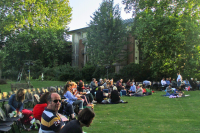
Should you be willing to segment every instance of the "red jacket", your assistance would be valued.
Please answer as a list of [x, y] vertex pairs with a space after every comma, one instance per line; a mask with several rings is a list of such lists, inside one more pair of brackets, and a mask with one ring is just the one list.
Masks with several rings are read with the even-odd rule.
[[43, 112], [45, 108], [46, 106], [47, 108], [47, 103], [42, 103], [44, 104], [36, 104], [33, 109], [33, 114], [34, 118], [39, 120], [41, 123], [41, 117]]

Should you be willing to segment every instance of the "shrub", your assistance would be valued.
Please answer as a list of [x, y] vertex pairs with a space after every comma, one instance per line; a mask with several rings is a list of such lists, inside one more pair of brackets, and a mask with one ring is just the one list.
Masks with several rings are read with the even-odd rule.
[[7, 84], [6, 80], [2, 79], [0, 79], [0, 84]]
[[82, 75], [83, 77], [82, 78], [87, 81], [91, 81], [94, 75], [93, 75], [95, 71], [95, 66], [89, 63], [87, 63], [82, 69]]

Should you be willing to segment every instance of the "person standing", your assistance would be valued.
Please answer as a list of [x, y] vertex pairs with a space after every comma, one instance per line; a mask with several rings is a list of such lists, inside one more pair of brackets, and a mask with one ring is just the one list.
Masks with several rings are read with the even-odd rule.
[[182, 80], [182, 75], [181, 77], [180, 73], [177, 73], [177, 86], [178, 88], [181, 84]]

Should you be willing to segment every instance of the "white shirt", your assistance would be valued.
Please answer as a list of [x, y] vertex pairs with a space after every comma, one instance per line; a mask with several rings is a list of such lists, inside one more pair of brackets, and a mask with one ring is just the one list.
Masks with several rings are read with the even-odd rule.
[[177, 82], [181, 81], [181, 75], [179, 74], [177, 78]]
[[164, 85], [166, 85], [167, 84], [165, 80], [161, 80], [161, 84]]

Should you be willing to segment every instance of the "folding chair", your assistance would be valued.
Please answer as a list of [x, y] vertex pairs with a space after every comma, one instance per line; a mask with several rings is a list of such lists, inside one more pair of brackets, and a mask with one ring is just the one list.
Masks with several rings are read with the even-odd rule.
[[[33, 95], [30, 89], [27, 89], [27, 91], [25, 95], [25, 99], [23, 103], [24, 103], [24, 105], [26, 108], [29, 107], [29, 108], [34, 106], [34, 100]], [[26, 107], [26, 106], [27, 106], [27, 107]]]
[[11, 125], [13, 132], [15, 132], [14, 129], [14, 123], [11, 119], [7, 118], [4, 112], [0, 106], [0, 125], [2, 126], [6, 126], [10, 127]]
[[13, 93], [12, 91], [11, 91], [9, 91], [8, 96], [9, 99], [10, 97]]
[[7, 97], [7, 92], [3, 92], [3, 93], [4, 94], [0, 93], [0, 102], [2, 102], [2, 108], [4, 108], [5, 101], [6, 102], [10, 101], [9, 100]]
[[4, 126], [0, 124], [0, 132], [10, 132], [11, 128], [12, 127], [6, 126]]
[[38, 104], [40, 102], [40, 98], [38, 94], [35, 94], [33, 95], [34, 99], [34, 105]]

